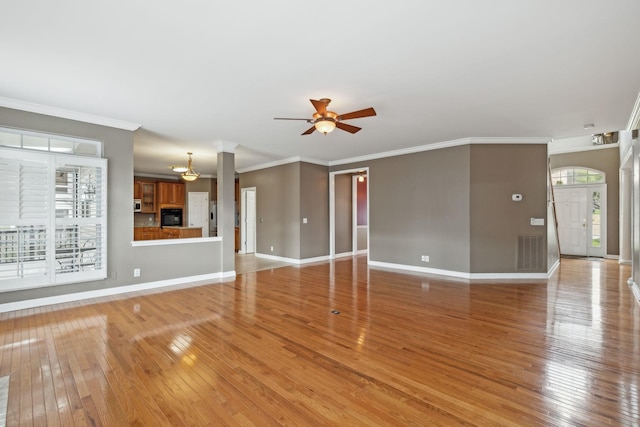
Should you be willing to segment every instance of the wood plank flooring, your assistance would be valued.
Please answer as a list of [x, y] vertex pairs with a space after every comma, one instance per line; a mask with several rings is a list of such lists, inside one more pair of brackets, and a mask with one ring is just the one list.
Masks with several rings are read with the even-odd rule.
[[560, 269], [548, 283], [465, 283], [369, 269], [363, 257], [300, 267], [286, 267], [238, 275], [237, 280], [157, 293], [138, 294], [0, 314], [0, 377], [10, 376], [6, 426], [151, 426], [290, 425], [547, 426], [638, 426], [640, 417], [640, 308], [626, 283], [631, 270], [612, 261], [563, 260]]

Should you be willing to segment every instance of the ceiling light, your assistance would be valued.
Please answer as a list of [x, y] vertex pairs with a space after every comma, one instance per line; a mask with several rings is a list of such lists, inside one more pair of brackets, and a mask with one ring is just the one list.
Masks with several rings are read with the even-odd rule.
[[199, 178], [200, 174], [196, 172], [195, 171], [192, 167], [192, 152], [188, 152], [189, 157], [188, 162], [188, 167], [186, 171], [181, 174], [182, 179], [186, 181], [190, 182], [194, 181]]
[[173, 172], [180, 173], [186, 172], [188, 169], [186, 166], [182, 165], [173, 165], [169, 167], [171, 168]]
[[331, 119], [325, 118], [323, 118], [319, 120], [314, 125], [316, 129], [326, 135], [328, 133], [329, 133], [335, 129], [336, 125], [335, 121]]
[[585, 124], [584, 127], [585, 130], [594, 128], [594, 124], [592, 123], [587, 123], [589, 124]]

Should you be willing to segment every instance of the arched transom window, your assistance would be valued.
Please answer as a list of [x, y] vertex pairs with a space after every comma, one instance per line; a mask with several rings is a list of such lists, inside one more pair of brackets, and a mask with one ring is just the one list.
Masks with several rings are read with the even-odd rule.
[[576, 185], [599, 184], [605, 183], [605, 172], [593, 169], [581, 167], [564, 167], [562, 168], [553, 169], [551, 173], [552, 181], [552, 185]]

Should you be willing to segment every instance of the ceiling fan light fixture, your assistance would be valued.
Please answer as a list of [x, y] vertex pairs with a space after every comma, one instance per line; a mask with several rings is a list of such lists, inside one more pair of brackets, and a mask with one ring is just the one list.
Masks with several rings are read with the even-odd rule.
[[323, 118], [317, 121], [316, 121], [314, 125], [317, 130], [322, 133], [326, 135], [326, 134], [331, 132], [332, 131], [336, 128], [336, 124], [334, 120], [327, 118]]
[[189, 155], [188, 164], [187, 170], [181, 174], [181, 178], [185, 181], [190, 182], [192, 182], [199, 178], [200, 174], [195, 171], [192, 166], [192, 152], [188, 152], [187, 154]]

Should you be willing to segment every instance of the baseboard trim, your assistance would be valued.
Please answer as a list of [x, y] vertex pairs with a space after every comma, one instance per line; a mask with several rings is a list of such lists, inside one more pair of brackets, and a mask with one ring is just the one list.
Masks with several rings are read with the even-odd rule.
[[297, 265], [301, 265], [305, 264], [325, 261], [329, 261], [329, 256], [324, 256], [311, 258], [301, 259], [296, 259], [283, 257], [271, 255], [259, 253], [256, 252], [254, 255], [259, 258], [269, 259], [269, 260], [286, 262]]
[[621, 265], [631, 265], [632, 263], [632, 261], [630, 260], [619, 259], [618, 262]]
[[619, 259], [619, 255], [609, 254], [608, 254], [603, 257], [606, 259], [617, 260]]
[[638, 284], [634, 282], [632, 278], [631, 277], [628, 281], [628, 285], [629, 285], [634, 296], [637, 302], [640, 304], [640, 288]]
[[236, 277], [236, 271], [224, 272], [200, 275], [129, 285], [119, 286], [111, 288], [40, 298], [0, 304], [0, 313], [3, 313], [51, 305], [117, 295], [149, 290], [153, 290], [165, 288], [171, 286], [189, 284], [192, 286], [199, 286], [203, 284], [194, 282], [213, 281], [225, 281], [225, 279], [232, 279]]
[[470, 280], [545, 280], [549, 278], [556, 266], [547, 273], [472, 273], [430, 268], [382, 262], [369, 260], [368, 265], [371, 267], [404, 271], [448, 277]]

